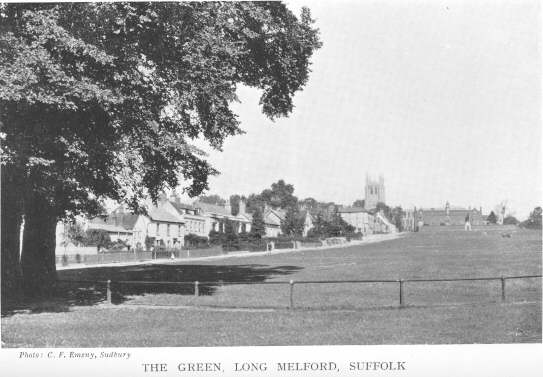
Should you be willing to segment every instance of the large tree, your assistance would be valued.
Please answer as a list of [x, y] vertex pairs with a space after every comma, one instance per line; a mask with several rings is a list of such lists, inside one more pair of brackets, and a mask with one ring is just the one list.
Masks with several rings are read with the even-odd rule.
[[[286, 212], [285, 217], [281, 222], [281, 230], [284, 235], [291, 236], [300, 236], [303, 234], [305, 218], [300, 210], [295, 206], [288, 208]], [[305, 211], [303, 214], [305, 215]]]
[[[204, 138], [219, 151], [225, 138], [242, 132], [236, 115], [230, 109], [239, 83], [262, 90], [260, 102], [263, 113], [271, 118], [288, 115], [293, 109], [292, 96], [307, 83], [311, 55], [321, 45], [308, 9], [304, 8], [299, 19], [280, 2], [238, 2], [158, 3], [103, 3], [7, 4], [0, 7], [0, 114], [2, 146], [2, 295], [16, 292], [21, 276], [26, 293], [47, 293], [56, 276], [54, 254], [56, 221], [77, 214], [95, 215], [101, 212], [100, 203], [106, 198], [124, 202], [137, 212], [146, 196], [156, 200], [160, 191], [183, 184], [188, 195], [196, 196], [206, 189], [208, 176], [215, 173], [202, 152], [190, 144], [193, 139]], [[24, 217], [23, 249], [20, 261], [18, 231]]]
[[298, 205], [298, 201], [297, 197], [293, 195], [294, 191], [294, 186], [291, 184], [287, 184], [282, 178], [276, 182], [271, 184], [270, 189], [265, 189], [259, 194], [251, 194], [247, 199], [247, 209], [251, 212], [255, 211], [258, 208], [263, 210], [265, 205], [269, 206], [276, 209], [278, 208], [287, 209]]

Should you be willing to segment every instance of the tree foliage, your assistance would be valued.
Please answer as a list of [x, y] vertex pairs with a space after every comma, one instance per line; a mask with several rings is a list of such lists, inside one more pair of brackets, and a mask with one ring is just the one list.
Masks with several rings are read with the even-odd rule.
[[497, 218], [496, 213], [495, 215], [494, 211], [491, 211], [487, 218], [488, 223], [491, 224], [496, 224], [498, 219]]
[[358, 199], [354, 201], [352, 205], [354, 207], [365, 208], [365, 199]]
[[102, 248], [106, 248], [110, 247], [112, 243], [111, 238], [108, 232], [104, 230], [100, 229], [88, 229], [85, 236], [84, 243], [85, 246], [96, 246], [99, 252]]
[[256, 208], [252, 215], [252, 222], [250, 232], [249, 231], [250, 235], [253, 239], [260, 239], [266, 235], [265, 223], [264, 220], [262, 211], [258, 208]]
[[67, 243], [71, 243], [75, 245], [75, 246], [79, 246], [80, 244], [84, 244], [86, 239], [86, 233], [78, 222], [74, 221], [65, 224], [64, 236]]
[[508, 215], [504, 218], [503, 223], [505, 225], [517, 225], [520, 223], [518, 219], [512, 215]]
[[297, 206], [298, 205], [298, 201], [297, 197], [293, 195], [294, 191], [294, 187], [292, 184], [288, 184], [283, 180], [281, 179], [275, 183], [273, 183], [269, 189], [265, 189], [259, 194], [251, 194], [247, 199], [247, 209], [251, 212], [257, 209], [263, 210], [266, 204], [267, 205], [275, 209], [279, 208], [286, 209]]
[[198, 200], [204, 203], [216, 205], [223, 206], [226, 204], [226, 200], [219, 196], [220, 195], [213, 194], [215, 195], [203, 195], [199, 196]]
[[355, 229], [353, 226], [344, 221], [338, 213], [334, 213], [329, 221], [322, 214], [318, 214], [315, 219], [313, 223], [313, 228], [309, 229], [307, 237], [310, 238], [325, 238], [330, 237], [345, 236], [354, 233]]
[[531, 229], [541, 229], [542, 227], [542, 207], [539, 206], [534, 208], [534, 209], [530, 214], [528, 219], [521, 223], [521, 226]]
[[[192, 140], [202, 138], [219, 151], [226, 137], [244, 132], [230, 106], [236, 99], [236, 86], [243, 85], [261, 89], [260, 107], [270, 119], [290, 114], [293, 108], [292, 97], [307, 84], [311, 55], [321, 45], [308, 9], [303, 8], [299, 19], [280, 2], [157, 2], [137, 3], [103, 2], [99, 3], [10, 3], [0, 8], [0, 120], [2, 143], [2, 193], [7, 192], [13, 205], [2, 207], [2, 219], [14, 218], [14, 229], [23, 214], [26, 222], [22, 257], [23, 275], [32, 288], [47, 286], [55, 276], [51, 255], [54, 251], [54, 221], [80, 213], [93, 216], [102, 212], [101, 203], [106, 197], [124, 203], [137, 212], [147, 195], [156, 200], [159, 192], [182, 184], [187, 195], [196, 196], [208, 187], [208, 177], [217, 172], [205, 159], [206, 155], [192, 145]], [[14, 230], [2, 226], [2, 272], [17, 270], [17, 239], [5, 237]]]
[[294, 207], [289, 207], [285, 215], [285, 217], [281, 222], [281, 231], [283, 235], [288, 236], [302, 236], [303, 234], [305, 219], [304, 212], [303, 214], [295, 205]]
[[240, 195], [234, 194], [236, 195], [231, 195], [229, 199], [229, 202], [231, 206], [231, 214], [235, 216], [239, 214], [240, 210], [240, 202], [242, 198]]

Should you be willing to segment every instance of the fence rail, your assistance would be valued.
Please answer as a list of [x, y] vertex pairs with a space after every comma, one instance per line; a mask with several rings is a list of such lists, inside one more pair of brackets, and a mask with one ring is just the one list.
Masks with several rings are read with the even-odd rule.
[[194, 287], [194, 296], [200, 296], [200, 287], [205, 286], [248, 285], [287, 285], [289, 292], [289, 309], [294, 309], [294, 286], [308, 284], [354, 284], [377, 283], [393, 283], [398, 284], [399, 292], [399, 307], [402, 308], [406, 306], [405, 293], [405, 283], [439, 282], [478, 281], [501, 281], [501, 301], [506, 303], [506, 281], [514, 279], [527, 279], [542, 278], [542, 275], [522, 275], [518, 276], [481, 277], [471, 278], [447, 278], [429, 279], [425, 278], [419, 279], [398, 279], [362, 280], [303, 280], [297, 281], [293, 280], [287, 281], [189, 281], [149, 281], [141, 280], [127, 281], [119, 280], [115, 281], [109, 280], [57, 280], [58, 283], [67, 283], [72, 284], [77, 283], [106, 285], [106, 301], [112, 305], [112, 287], [114, 284], [119, 285], [161, 285], [163, 286], [190, 285]]

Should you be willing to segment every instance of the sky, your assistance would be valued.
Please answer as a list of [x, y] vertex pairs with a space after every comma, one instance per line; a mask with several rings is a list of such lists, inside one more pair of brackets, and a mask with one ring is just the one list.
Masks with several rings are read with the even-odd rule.
[[[406, 207], [443, 207], [447, 200], [454, 206], [482, 208], [486, 214], [505, 199], [516, 217], [525, 218], [534, 207], [542, 204], [541, 141], [541, 7], [538, 1], [386, 1], [307, 1], [320, 31], [323, 47], [314, 54], [309, 83], [294, 99], [295, 108], [290, 116], [272, 122], [263, 115], [258, 104], [260, 93], [252, 88], [238, 87], [240, 102], [232, 105], [246, 133], [227, 139], [222, 152], [210, 151], [209, 160], [222, 174], [211, 178], [209, 194], [222, 195], [258, 193], [281, 178], [295, 186], [295, 196], [350, 205], [354, 200], [363, 198], [366, 172], [374, 176], [384, 174], [387, 204]], [[289, 8], [298, 13], [304, 2], [288, 1]]]

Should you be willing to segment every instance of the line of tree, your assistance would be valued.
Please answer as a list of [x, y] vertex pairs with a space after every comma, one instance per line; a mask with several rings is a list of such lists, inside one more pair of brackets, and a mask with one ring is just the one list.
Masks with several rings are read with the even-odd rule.
[[[219, 151], [226, 138], [243, 132], [230, 104], [235, 101], [237, 84], [262, 90], [260, 102], [262, 112], [271, 119], [291, 114], [293, 97], [308, 81], [310, 57], [321, 44], [308, 9], [304, 7], [299, 18], [280, 2], [148, 2], [144, 3], [96, 2], [91, 3], [10, 3], [0, 5], [0, 122], [2, 143], [1, 210], [1, 228], [2, 297], [19, 296], [21, 286], [27, 295], [49, 294], [56, 278], [55, 259], [55, 229], [57, 221], [80, 214], [92, 217], [103, 213], [102, 202], [107, 198], [126, 204], [134, 211], [141, 211], [143, 201], [149, 197], [156, 201], [160, 192], [182, 185], [192, 198], [208, 188], [208, 176], [218, 173], [206, 160], [206, 155], [190, 142], [201, 136]], [[24, 229], [21, 256], [19, 252], [19, 232], [24, 216]]]

